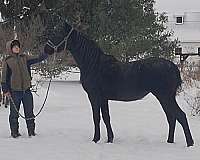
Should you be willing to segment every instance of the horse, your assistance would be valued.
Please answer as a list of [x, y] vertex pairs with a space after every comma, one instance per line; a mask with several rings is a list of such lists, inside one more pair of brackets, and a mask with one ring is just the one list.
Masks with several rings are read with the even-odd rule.
[[111, 124], [109, 111], [108, 100], [121, 101], [133, 101], [138, 100], [151, 93], [157, 98], [160, 103], [168, 121], [169, 129], [167, 141], [169, 143], [174, 143], [174, 135], [176, 123], [176, 119], [181, 125], [185, 135], [186, 142], [188, 147], [194, 145], [194, 143], [190, 130], [186, 115], [179, 106], [175, 98], [177, 90], [181, 85], [182, 81], [178, 67], [171, 61], [161, 58], [152, 57], [127, 63], [123, 63], [112, 56], [105, 54], [99, 46], [92, 40], [74, 28], [66, 22], [63, 22], [58, 25], [53, 27], [53, 31], [46, 36], [48, 40], [44, 47], [44, 52], [51, 54], [65, 50], [69, 50], [76, 62], [80, 70], [80, 81], [84, 90], [86, 91], [92, 108], [94, 127], [94, 135], [93, 140], [96, 144], [100, 139], [100, 118], [101, 120], [100, 112], [102, 113], [102, 117], [107, 130], [107, 143], [113, 143], [114, 135]]

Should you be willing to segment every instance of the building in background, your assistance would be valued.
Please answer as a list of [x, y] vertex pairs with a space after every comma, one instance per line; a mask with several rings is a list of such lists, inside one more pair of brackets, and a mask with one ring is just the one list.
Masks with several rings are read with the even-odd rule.
[[[154, 0], [156, 1], [155, 8], [159, 13], [165, 12], [168, 18], [168, 22], [167, 25], [168, 29], [174, 31], [174, 37], [172, 38], [178, 38], [179, 42], [180, 40], [179, 46], [176, 50], [177, 53], [188, 54], [200, 54], [200, 10], [199, 5], [200, 7], [200, 1], [194, 0], [187, 1], [177, 0], [167, 0], [169, 1], [163, 0]], [[191, 59], [200, 59], [200, 57], [198, 56], [192, 56], [193, 58]]]
[[168, 18], [168, 22], [167, 24], [168, 28], [174, 31], [174, 38], [176, 38], [177, 37], [180, 42], [180, 46], [177, 50], [177, 52], [180, 52], [184, 54], [190, 54], [199, 53], [200, 55], [200, 12], [182, 12], [177, 13], [167, 13]]

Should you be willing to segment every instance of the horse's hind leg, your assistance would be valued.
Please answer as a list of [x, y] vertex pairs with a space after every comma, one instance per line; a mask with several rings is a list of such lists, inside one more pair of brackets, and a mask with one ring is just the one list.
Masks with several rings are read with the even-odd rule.
[[94, 126], [95, 128], [94, 133], [94, 137], [92, 141], [94, 141], [96, 144], [100, 139], [100, 105], [101, 103], [98, 95], [95, 95], [92, 94], [88, 95], [92, 108], [93, 116]]
[[167, 109], [165, 105], [163, 108], [163, 109], [166, 115], [169, 126], [169, 129], [167, 142], [170, 143], [174, 143], [174, 136], [176, 123], [176, 119], [175, 115], [170, 113]]
[[103, 120], [106, 126], [107, 130], [108, 141], [106, 142], [111, 143], [113, 142], [113, 140], [114, 137], [110, 121], [109, 109], [108, 104], [108, 100], [104, 100], [101, 102], [103, 102], [101, 106], [101, 109]]
[[176, 123], [176, 119], [175, 114], [174, 115], [171, 111], [170, 113], [169, 106], [173, 105], [171, 103], [170, 105], [170, 100], [166, 99], [167, 98], [161, 97], [156, 95], [156, 96], [160, 103], [166, 115], [169, 126], [169, 129], [167, 142], [170, 143], [174, 143], [174, 136]]
[[186, 114], [181, 110], [176, 101], [175, 96], [169, 97], [171, 96], [165, 96], [165, 98], [163, 97], [156, 96], [159, 100], [162, 106], [164, 111], [165, 111], [169, 125], [169, 130], [168, 141], [166, 142], [173, 143], [174, 139], [175, 124], [176, 120], [176, 118], [181, 125], [182, 125], [184, 132], [186, 138], [187, 146], [192, 146], [194, 143], [189, 127], [188, 120], [187, 122]]
[[186, 116], [186, 115], [181, 109], [178, 105], [175, 99], [174, 100], [174, 105], [176, 110], [175, 114], [176, 112], [176, 117], [179, 123], [182, 125], [184, 132], [188, 148], [190, 146], [192, 146], [194, 145], [194, 142], [190, 131], [188, 122]]
[[169, 125], [169, 130], [167, 142], [170, 143], [174, 143], [174, 135], [176, 123], [176, 119], [175, 116], [169, 113], [166, 113], [167, 118]]

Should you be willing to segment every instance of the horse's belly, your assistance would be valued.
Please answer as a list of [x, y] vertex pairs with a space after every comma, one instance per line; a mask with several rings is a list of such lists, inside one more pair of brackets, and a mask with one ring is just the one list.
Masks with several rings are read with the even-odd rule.
[[141, 99], [149, 93], [148, 91], [143, 90], [137, 91], [139, 90], [134, 90], [128, 89], [124, 90], [120, 89], [122, 90], [111, 90], [106, 92], [108, 93], [105, 93], [105, 94], [107, 98], [107, 99], [111, 100], [122, 101], [132, 101]]

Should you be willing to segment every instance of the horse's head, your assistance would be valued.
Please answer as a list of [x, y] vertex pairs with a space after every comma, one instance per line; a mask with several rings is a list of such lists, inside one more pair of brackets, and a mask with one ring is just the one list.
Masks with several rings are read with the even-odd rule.
[[69, 37], [73, 30], [73, 29], [70, 25], [65, 22], [61, 23], [57, 24], [59, 25], [52, 26], [47, 28], [46, 33], [47, 39], [48, 39], [46, 44], [44, 48], [44, 52], [51, 55], [52, 54], [55, 52], [61, 52], [63, 50], [67, 49], [67, 42]]

